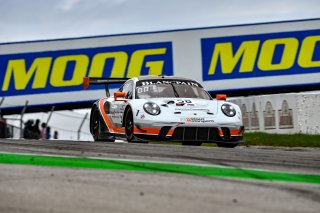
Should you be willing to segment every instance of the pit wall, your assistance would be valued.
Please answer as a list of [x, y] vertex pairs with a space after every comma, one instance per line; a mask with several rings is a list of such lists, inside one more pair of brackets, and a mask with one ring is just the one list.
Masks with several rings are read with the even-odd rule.
[[243, 117], [243, 123], [247, 132], [257, 132], [255, 131], [273, 133], [287, 133], [292, 134], [296, 133], [315, 134], [320, 134], [320, 91], [317, 92], [301, 93], [275, 94], [271, 95], [267, 95], [244, 97], [231, 98], [227, 100], [240, 106]]

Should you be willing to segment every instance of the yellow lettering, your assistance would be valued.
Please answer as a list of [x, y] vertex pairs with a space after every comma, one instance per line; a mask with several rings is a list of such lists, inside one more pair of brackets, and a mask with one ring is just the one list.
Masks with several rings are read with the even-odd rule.
[[[62, 56], [57, 58], [54, 62], [52, 70], [50, 82], [52, 86], [58, 87], [69, 86], [79, 85], [83, 82], [83, 78], [86, 74], [89, 62], [89, 60], [88, 56], [84, 55], [72, 55], [70, 56]], [[67, 66], [68, 62], [74, 62], [75, 64], [73, 72], [72, 79], [68, 80], [64, 80], [65, 71]]]
[[102, 77], [106, 61], [109, 59], [114, 59], [113, 66], [112, 68], [110, 77], [124, 77], [128, 59], [128, 56], [126, 52], [111, 52], [109, 53], [98, 53], [98, 54], [94, 56], [89, 74], [89, 77]]
[[[140, 76], [144, 60], [146, 56], [151, 55], [158, 55], [165, 54], [166, 52], [166, 48], [156, 48], [158, 49], [139, 50], [135, 51], [132, 55], [129, 66], [128, 71], [127, 77], [129, 78], [133, 77]], [[149, 69], [149, 75], [161, 75], [163, 70], [164, 62], [165, 61], [150, 61], [146, 63], [146, 67], [150, 68]]]
[[220, 58], [222, 73], [227, 74], [231, 74], [241, 57], [242, 57], [241, 63], [240, 67], [239, 72], [252, 72], [256, 58], [260, 42], [259, 40], [248, 41], [242, 42], [239, 48], [234, 55], [232, 44], [231, 42], [225, 43], [217, 43], [214, 48], [208, 73], [210, 75], [214, 75], [219, 60]]
[[[287, 38], [283, 39], [271, 39], [264, 42], [261, 49], [260, 56], [258, 62], [258, 68], [264, 71], [281, 70], [288, 69], [292, 67], [295, 61], [295, 58], [297, 53], [299, 42], [296, 38]], [[275, 49], [277, 45], [284, 45], [284, 47], [280, 62], [276, 64], [272, 64], [273, 54], [274, 56]]]
[[25, 89], [28, 84], [33, 76], [34, 76], [32, 87], [34, 89], [40, 88], [44, 88], [46, 85], [48, 75], [52, 59], [51, 57], [46, 57], [42, 58], [38, 58], [34, 60], [31, 66], [28, 71], [26, 68], [25, 60], [22, 59], [12, 60], [9, 61], [8, 64], [4, 81], [2, 89], [2, 91], [6, 91], [8, 90], [11, 78], [13, 77], [14, 81], [15, 89], [17, 90], [21, 90]]
[[308, 37], [307, 37], [303, 40], [301, 48], [300, 53], [298, 60], [298, 64], [302, 67], [305, 68], [316, 67], [320, 67], [320, 60], [316, 61], [314, 61], [312, 60], [316, 45], [317, 42], [320, 42], [320, 36], [310, 36]]

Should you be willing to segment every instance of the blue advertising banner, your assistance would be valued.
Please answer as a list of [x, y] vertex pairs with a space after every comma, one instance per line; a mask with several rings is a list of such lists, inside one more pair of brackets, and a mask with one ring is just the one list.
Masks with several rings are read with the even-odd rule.
[[[9, 96], [35, 94], [58, 92], [77, 91], [82, 90], [82, 85], [83, 77], [87, 76], [92, 77], [131, 77], [143, 75], [173, 75], [172, 42], [161, 42], [159, 43], [152, 43], [105, 47], [80, 49], [73, 49], [52, 51], [14, 54], [4, 55], [0, 55], [0, 96]], [[97, 86], [90, 89], [100, 89], [104, 87]]]
[[287, 75], [314, 73], [320, 72], [320, 30], [309, 30], [307, 31], [300, 31], [280, 33], [257, 34], [251, 35], [214, 38], [205, 38], [201, 39], [202, 65], [203, 81], [245, 78], [260, 77], [270, 76]]

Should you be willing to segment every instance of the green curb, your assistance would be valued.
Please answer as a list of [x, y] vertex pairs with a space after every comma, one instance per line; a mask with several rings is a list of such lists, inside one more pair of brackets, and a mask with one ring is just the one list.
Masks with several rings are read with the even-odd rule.
[[237, 179], [249, 179], [269, 181], [290, 182], [297, 183], [320, 184], [320, 175], [312, 174], [301, 174], [272, 171], [266, 171], [250, 169], [234, 168], [227, 167], [194, 165], [174, 163], [148, 162], [120, 160], [83, 158], [73, 157], [43, 156], [21, 154], [0, 153], [0, 163], [9, 164], [31, 165], [42, 166], [49, 166], [62, 167], [77, 168], [96, 169], [119, 170], [131, 171], [148, 172], [164, 172], [193, 175], [211, 177], [236, 178]]

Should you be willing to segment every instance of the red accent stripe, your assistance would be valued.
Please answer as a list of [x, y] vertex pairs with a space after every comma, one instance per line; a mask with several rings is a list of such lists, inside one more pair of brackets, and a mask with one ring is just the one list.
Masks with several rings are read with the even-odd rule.
[[242, 132], [239, 128], [239, 130], [235, 129], [237, 130], [231, 130], [230, 133], [232, 136], [236, 136], [241, 135], [241, 131]]
[[158, 135], [160, 131], [160, 128], [143, 128], [137, 129], [139, 128], [134, 128], [134, 133], [141, 134], [147, 134]]
[[[230, 134], [233, 136], [236, 136], [241, 135], [241, 130], [239, 129], [240, 130], [236, 129], [232, 129], [234, 130], [230, 130]], [[224, 135], [222, 130], [219, 129], [219, 135], [222, 136]]]
[[[158, 135], [160, 132], [161, 128], [143, 128], [137, 129], [139, 128], [134, 128], [134, 133], [139, 134], [147, 134]], [[170, 129], [167, 134], [166, 136], [172, 136], [174, 132], [174, 130], [172, 129]]]
[[170, 129], [167, 134], [167, 136], [172, 136], [174, 132], [174, 130], [172, 129]]

